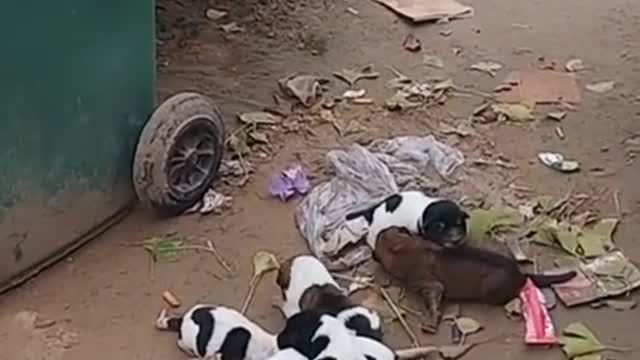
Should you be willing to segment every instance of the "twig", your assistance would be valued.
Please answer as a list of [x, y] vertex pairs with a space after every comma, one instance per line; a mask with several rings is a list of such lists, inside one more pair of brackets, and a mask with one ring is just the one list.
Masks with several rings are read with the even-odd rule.
[[246, 314], [246, 312], [257, 288], [257, 286], [261, 278], [261, 276], [254, 276], [251, 280], [249, 285], [249, 289], [242, 306], [241, 309], [241, 314]]
[[440, 352], [439, 348], [435, 346], [426, 346], [424, 347], [419, 347], [407, 349], [399, 349], [394, 351], [398, 359], [407, 360], [421, 358], [431, 354], [435, 352]]
[[397, 304], [399, 308], [400, 308], [407, 313], [416, 317], [420, 318], [424, 316], [424, 313], [402, 304]]
[[379, 293], [384, 299], [387, 303], [405, 331], [409, 337], [414, 347], [419, 347], [420, 345], [415, 335], [411, 329], [408, 325], [402, 314], [393, 300], [389, 295], [382, 287], [372, 283], [366, 281], [362, 281], [349, 276], [333, 273], [335, 274], [331, 274], [336, 278], [348, 281], [352, 281], [373, 289]]
[[208, 240], [207, 245], [210, 250], [209, 250], [214, 256], [220, 265], [227, 271], [230, 276], [233, 276], [233, 271], [230, 266], [221, 255], [214, 246], [212, 241]]
[[615, 189], [613, 193], [613, 199], [617, 217], [620, 221], [622, 218], [622, 212], [619, 197], [619, 190]]
[[377, 286], [378, 290], [390, 307], [394, 314], [398, 319], [407, 334], [411, 340], [414, 347], [419, 347], [420, 345], [415, 335], [406, 322], [400, 311], [394, 302], [386, 291], [382, 287], [378, 287]]

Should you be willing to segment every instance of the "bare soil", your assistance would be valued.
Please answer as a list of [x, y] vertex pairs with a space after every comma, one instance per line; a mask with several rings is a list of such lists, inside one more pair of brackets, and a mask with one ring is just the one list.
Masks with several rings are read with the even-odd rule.
[[[342, 139], [329, 124], [305, 123], [312, 131], [273, 134], [274, 158], [260, 162], [245, 188], [223, 187], [224, 192], [235, 197], [232, 208], [220, 215], [194, 216], [160, 219], [141, 208], [115, 228], [21, 287], [0, 298], [0, 337], [1, 359], [16, 360], [183, 359], [172, 334], [156, 332], [152, 324], [163, 303], [161, 293], [170, 288], [186, 305], [204, 301], [240, 307], [251, 273], [251, 258], [256, 251], [268, 250], [282, 257], [307, 250], [293, 224], [295, 202], [283, 203], [268, 198], [266, 187], [269, 175], [293, 161], [301, 161], [316, 170], [327, 150], [364, 139], [399, 134], [437, 134], [438, 138], [460, 148], [470, 159], [487, 153], [502, 154], [519, 168], [486, 167], [497, 189], [511, 183], [532, 188], [535, 193], [561, 195], [572, 189], [594, 196], [591, 205], [603, 215], [616, 215], [612, 193], [619, 191], [623, 220], [614, 239], [631, 259], [640, 260], [640, 191], [636, 181], [640, 168], [634, 157], [639, 145], [626, 140], [640, 132], [640, 3], [631, 0], [533, 1], [489, 0], [469, 3], [477, 10], [474, 17], [445, 24], [412, 26], [375, 2], [365, 0], [325, 1], [194, 1], [160, 0], [158, 14], [158, 89], [161, 100], [178, 91], [194, 90], [212, 97], [219, 103], [232, 129], [236, 112], [260, 110], [261, 104], [273, 104], [272, 94], [277, 90], [277, 80], [294, 72], [308, 72], [329, 77], [332, 71], [372, 63], [382, 75], [378, 80], [359, 83], [375, 101], [375, 105], [341, 105], [336, 112], [340, 120], [356, 120], [365, 125], [365, 131]], [[393, 77], [390, 66], [416, 79], [437, 76], [453, 77], [456, 84], [490, 92], [510, 70], [539, 66], [541, 62], [555, 62], [558, 70], [571, 58], [581, 58], [588, 68], [577, 75], [584, 101], [559, 124], [547, 120], [526, 124], [478, 125], [476, 137], [460, 138], [438, 134], [439, 122], [466, 118], [482, 100], [476, 97], [452, 98], [441, 106], [392, 114], [382, 109], [383, 100], [392, 93], [383, 84]], [[527, 349], [523, 344], [523, 323], [506, 319], [501, 308], [464, 305], [461, 312], [479, 320], [486, 328], [473, 339], [493, 339], [468, 353], [464, 359], [563, 359], [560, 349]], [[559, 305], [552, 313], [558, 329], [573, 321], [583, 321], [605, 342], [628, 347], [636, 344], [638, 309], [624, 312], [586, 307], [568, 310]], [[146, 251], [128, 245], [173, 231], [211, 240], [236, 271], [231, 279], [209, 253], [187, 252], [171, 263], [157, 265], [151, 275]], [[271, 331], [278, 331], [283, 323], [280, 313], [270, 305], [278, 294], [272, 273], [262, 281], [248, 315]], [[573, 175], [559, 174], [537, 163], [537, 151], [561, 151], [581, 161], [583, 170]], [[496, 78], [467, 69], [472, 63], [489, 59], [506, 65]], [[401, 328], [395, 323], [386, 329], [391, 346], [402, 347], [410, 345]], [[602, 95], [584, 91], [585, 84], [605, 80], [616, 80], [615, 89]], [[424, 48], [418, 55], [402, 49], [402, 40], [410, 32], [420, 39]], [[421, 65], [423, 53], [441, 56], [446, 66], [441, 71]], [[421, 343], [448, 344], [449, 336], [446, 326], [435, 336], [421, 334]], [[209, 21], [204, 14], [208, 7], [230, 11], [226, 19]], [[235, 20], [246, 31], [226, 34], [219, 26]], [[609, 355], [614, 359], [636, 359], [637, 353]], [[553, 131], [560, 124], [567, 138], [560, 140]], [[336, 80], [332, 91], [339, 92], [343, 84]], [[440, 34], [445, 29], [452, 29], [450, 37]], [[346, 10], [350, 7], [358, 11], [357, 16]]]

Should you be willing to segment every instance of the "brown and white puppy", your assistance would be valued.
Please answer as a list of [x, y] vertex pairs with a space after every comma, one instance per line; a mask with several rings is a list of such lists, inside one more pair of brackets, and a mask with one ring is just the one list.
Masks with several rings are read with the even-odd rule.
[[281, 309], [286, 318], [290, 318], [301, 311], [313, 311], [320, 314], [328, 314], [334, 316], [359, 335], [379, 340], [382, 338], [380, 317], [377, 313], [352, 301], [345, 292], [333, 278], [326, 267], [315, 257], [308, 255], [299, 255], [291, 258], [281, 264], [276, 281], [282, 292], [283, 302]]
[[167, 316], [166, 309], [162, 311], [156, 321], [156, 329], [178, 332], [178, 345], [180, 349], [197, 359], [212, 360], [263, 360], [276, 353], [278, 349], [275, 335], [270, 334], [236, 310], [227, 307], [204, 304], [198, 304], [191, 308], [181, 316]]
[[573, 271], [556, 275], [544, 275], [523, 273], [515, 259], [498, 253], [468, 245], [453, 249], [446, 249], [424, 240], [398, 227], [392, 227], [381, 232], [378, 236], [374, 253], [374, 257], [389, 274], [405, 283], [406, 287], [423, 297], [429, 318], [427, 325], [435, 330], [439, 322], [441, 300], [470, 301], [499, 305], [504, 304], [518, 296], [528, 277], [538, 286], [543, 287], [555, 283], [568, 281], [577, 274]]

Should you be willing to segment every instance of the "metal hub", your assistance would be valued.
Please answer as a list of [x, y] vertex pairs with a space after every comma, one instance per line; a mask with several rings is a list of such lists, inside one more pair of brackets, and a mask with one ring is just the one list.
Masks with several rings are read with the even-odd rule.
[[211, 133], [211, 129], [203, 124], [194, 124], [177, 138], [171, 151], [168, 162], [168, 177], [170, 186], [180, 193], [187, 193], [196, 189], [201, 186], [213, 169], [214, 165], [216, 148], [214, 134]]

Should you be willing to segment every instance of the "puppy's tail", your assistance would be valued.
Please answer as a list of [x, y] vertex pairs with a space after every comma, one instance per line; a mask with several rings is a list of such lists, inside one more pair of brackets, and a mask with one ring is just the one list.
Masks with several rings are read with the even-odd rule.
[[345, 220], [350, 221], [360, 217], [364, 217], [369, 224], [373, 221], [373, 217], [375, 210], [378, 206], [376, 205], [369, 208], [362, 210], [350, 213], [349, 213], [345, 216]]
[[561, 283], [568, 281], [575, 277], [577, 275], [576, 271], [569, 271], [564, 273], [558, 274], [547, 275], [539, 274], [526, 274], [533, 282], [537, 287], [547, 287], [552, 284]]
[[166, 330], [174, 332], [180, 332], [182, 324], [182, 317], [172, 317], [167, 315], [167, 310], [163, 309], [156, 320], [156, 328], [160, 330]]

